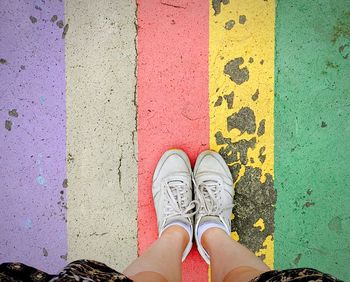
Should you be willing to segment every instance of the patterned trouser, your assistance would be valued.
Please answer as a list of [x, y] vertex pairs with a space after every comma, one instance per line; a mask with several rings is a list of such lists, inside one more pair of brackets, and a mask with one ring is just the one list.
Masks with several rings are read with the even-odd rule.
[[[24, 281], [28, 282], [37, 281], [70, 281], [128, 281], [132, 281], [124, 275], [110, 268], [102, 263], [90, 260], [80, 260], [68, 264], [58, 275], [51, 275], [29, 266], [19, 263], [4, 263], [0, 265], [0, 282], [10, 282], [14, 281], [19, 282]], [[290, 269], [279, 271], [271, 271], [264, 273], [252, 280], [254, 282], [258, 282], [267, 281], [271, 282], [278, 281], [284, 282], [295, 281], [315, 281], [319, 282], [327, 281], [332, 282], [341, 281], [330, 275], [323, 273], [314, 269], [306, 268], [300, 268], [296, 269]]]

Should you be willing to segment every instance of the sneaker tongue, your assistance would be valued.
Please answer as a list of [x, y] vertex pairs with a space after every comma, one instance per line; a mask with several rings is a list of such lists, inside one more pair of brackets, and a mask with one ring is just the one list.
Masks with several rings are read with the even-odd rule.
[[174, 180], [170, 180], [168, 181], [168, 185], [174, 185], [183, 184], [184, 182], [182, 180], [178, 179]]
[[175, 221], [179, 221], [185, 224], [190, 224], [189, 220], [188, 219], [183, 217], [184, 216], [174, 216], [172, 217], [167, 219], [166, 223], [165, 221], [165, 226], [170, 224]]
[[222, 223], [219, 217], [217, 216], [205, 216], [201, 218], [200, 223], [201, 224], [208, 222], [214, 222], [212, 223], [222, 224]]
[[217, 175], [210, 174], [206, 173], [201, 173], [196, 176], [196, 181], [199, 185], [200, 183], [213, 184], [217, 184], [220, 180], [221, 178]]
[[209, 185], [212, 184], [214, 185], [218, 183], [218, 181], [217, 180], [207, 179], [202, 182]]

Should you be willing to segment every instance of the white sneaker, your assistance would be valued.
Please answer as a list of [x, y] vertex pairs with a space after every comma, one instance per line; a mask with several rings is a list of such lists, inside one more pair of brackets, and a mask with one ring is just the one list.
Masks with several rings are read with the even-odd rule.
[[232, 176], [228, 167], [223, 158], [218, 153], [211, 151], [204, 151], [198, 156], [193, 173], [195, 189], [195, 200], [198, 200], [199, 204], [199, 210], [195, 217], [195, 238], [199, 252], [205, 261], [209, 264], [210, 262], [210, 257], [203, 247], [198, 236], [198, 229], [202, 224], [210, 222], [221, 227], [229, 236], [231, 233], [231, 217], [234, 193]]
[[191, 249], [193, 236], [193, 217], [196, 212], [192, 210], [196, 207], [196, 201], [192, 201], [193, 199], [191, 176], [192, 176], [191, 164], [186, 153], [181, 150], [170, 150], [165, 152], [158, 163], [153, 176], [153, 182], [152, 189], [154, 202], [158, 223], [158, 232], [160, 237], [163, 231], [169, 226], [177, 223], [181, 226], [184, 227], [189, 234], [190, 240], [184, 252], [182, 259], [184, 261]]

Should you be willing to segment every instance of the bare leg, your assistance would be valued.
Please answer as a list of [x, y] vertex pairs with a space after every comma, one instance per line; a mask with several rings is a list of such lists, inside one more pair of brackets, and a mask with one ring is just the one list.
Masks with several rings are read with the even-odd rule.
[[159, 239], [152, 244], [148, 250], [143, 253], [140, 257], [135, 260], [124, 270], [124, 274], [135, 281], [181, 281], [181, 276], [182, 256], [189, 240], [189, 236], [186, 230], [179, 226], [171, 226], [164, 231]]
[[212, 269], [212, 282], [225, 281], [233, 281], [238, 282], [249, 281], [260, 274], [270, 270], [264, 263], [245, 247], [233, 240], [222, 230], [218, 228], [211, 228], [204, 232], [201, 242], [204, 248], [208, 253], [210, 257], [210, 261]]

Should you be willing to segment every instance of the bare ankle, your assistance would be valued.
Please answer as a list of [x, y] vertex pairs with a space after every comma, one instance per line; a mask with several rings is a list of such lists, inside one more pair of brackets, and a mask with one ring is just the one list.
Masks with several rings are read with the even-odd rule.
[[161, 238], [169, 238], [173, 241], [171, 242], [179, 242], [183, 247], [184, 250], [190, 239], [187, 231], [183, 228], [179, 226], [174, 225], [169, 227], [164, 230], [161, 236]]
[[221, 236], [227, 237], [228, 235], [222, 229], [218, 228], [210, 228], [203, 233], [201, 240], [202, 245], [206, 251], [210, 254], [211, 251], [210, 250], [212, 246], [212, 243], [218, 242], [218, 237], [223, 237]]

